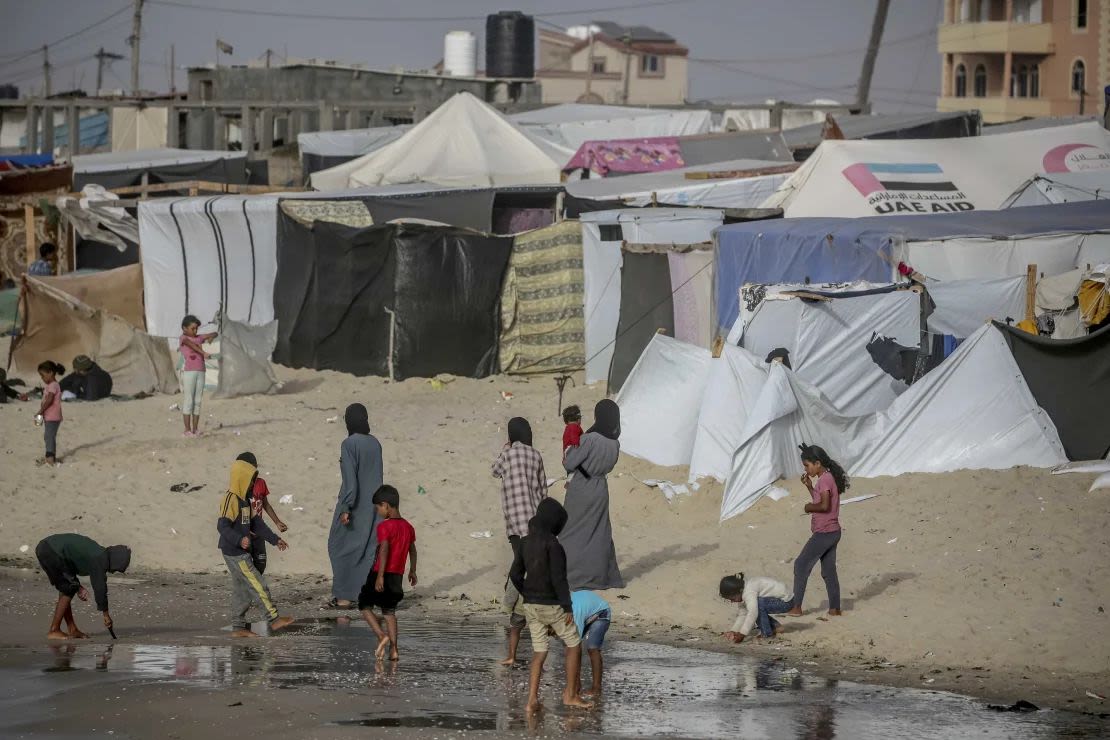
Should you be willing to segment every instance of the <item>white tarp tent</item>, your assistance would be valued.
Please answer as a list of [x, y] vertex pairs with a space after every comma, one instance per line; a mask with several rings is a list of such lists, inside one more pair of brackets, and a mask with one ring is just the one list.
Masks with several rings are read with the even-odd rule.
[[220, 195], [208, 197], [152, 199], [141, 201], [138, 208], [147, 330], [152, 335], [170, 337], [180, 335], [180, 320], [187, 314], [194, 314], [204, 322], [210, 321], [223, 305], [226, 317], [249, 325], [262, 325], [274, 320], [273, 287], [276, 276], [277, 214], [277, 196]]
[[356, 187], [422, 182], [455, 187], [560, 184], [562, 165], [574, 152], [559, 149], [525, 132], [490, 106], [469, 93], [459, 93], [444, 103], [430, 115], [395, 141], [371, 153], [329, 169], [311, 174], [312, 187], [323, 192]]
[[622, 242], [650, 245], [674, 244], [685, 245], [709, 242], [714, 229], [723, 223], [722, 211], [709, 209], [677, 209], [656, 208], [603, 211], [582, 214], [585, 321], [586, 382], [591, 383], [608, 379], [620, 319], [621, 291]]
[[806, 216], [852, 217], [895, 214], [944, 213], [995, 208], [1034, 173], [1085, 172], [1110, 168], [1110, 133], [1094, 122], [986, 137], [922, 140], [826, 140], [763, 206], [784, 208], [786, 218]]
[[1009, 318], [1019, 321], [1024, 317], [1027, 280], [1025, 276], [1003, 278], [939, 281], [927, 281], [926, 287], [935, 306], [927, 321], [927, 328], [932, 333], [949, 335], [962, 339], [970, 336], [989, 320], [1004, 321]]
[[1007, 208], [1093, 200], [1110, 198], [1110, 169], [1082, 172], [1072, 172], [1047, 175], [1036, 175], [1025, 182], [1003, 202], [1000, 208]]
[[590, 104], [568, 103], [510, 115], [508, 119], [536, 136], [561, 148], [569, 148], [573, 154], [586, 141], [696, 135], [710, 133], [712, 116], [709, 110], [667, 110]]
[[772, 167], [782, 168], [784, 163], [758, 160], [734, 160], [707, 165], [648, 173], [626, 175], [618, 177], [594, 178], [566, 182], [567, 193], [576, 197], [595, 200], [616, 200], [626, 205], [640, 207], [655, 202], [664, 204], [718, 208], [755, 208], [772, 195], [789, 176], [789, 172], [743, 177], [715, 178], [688, 178], [690, 173], [756, 170]]
[[871, 358], [866, 347], [875, 333], [890, 338], [904, 347], [917, 347], [921, 339], [921, 296], [913, 290], [895, 290], [864, 295], [815, 301], [786, 296], [776, 291], [758, 305], [743, 332], [743, 346], [757, 358], [764, 358], [775, 348], [785, 348], [790, 354], [791, 365], [798, 376], [818, 387], [845, 414], [862, 414], [887, 408], [908, 386], [886, 374]]
[[913, 386], [884, 411], [857, 417], [843, 415], [817, 389], [778, 363], [769, 367], [768, 378], [749, 414], [742, 442], [735, 452], [721, 509], [721, 520], [740, 514], [757, 501], [776, 480], [802, 473], [797, 446], [803, 442], [822, 445], [852, 476], [869, 477], [915, 472], [942, 472], [960, 469], [1003, 469], [1017, 466], [1052, 467], [1068, 460], [1055, 427], [1045, 411], [1038, 406], [1000, 331], [991, 325], [984, 325], [934, 370]]

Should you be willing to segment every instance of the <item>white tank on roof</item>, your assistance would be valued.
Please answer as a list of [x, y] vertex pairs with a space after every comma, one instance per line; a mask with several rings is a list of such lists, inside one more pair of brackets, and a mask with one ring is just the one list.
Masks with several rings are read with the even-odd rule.
[[444, 74], [453, 77], [476, 77], [477, 43], [475, 34], [468, 31], [450, 31], [445, 35], [444, 50]]

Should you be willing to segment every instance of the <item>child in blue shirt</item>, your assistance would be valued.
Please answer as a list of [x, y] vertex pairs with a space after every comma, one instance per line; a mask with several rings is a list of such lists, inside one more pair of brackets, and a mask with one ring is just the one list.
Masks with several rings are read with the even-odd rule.
[[[609, 603], [592, 591], [586, 590], [572, 591], [571, 598], [574, 621], [590, 660], [593, 682], [591, 690], [584, 695], [596, 697], [600, 695], [602, 685], [603, 663], [601, 651], [604, 640], [611, 621], [611, 609]], [[579, 677], [579, 693], [581, 693]]]

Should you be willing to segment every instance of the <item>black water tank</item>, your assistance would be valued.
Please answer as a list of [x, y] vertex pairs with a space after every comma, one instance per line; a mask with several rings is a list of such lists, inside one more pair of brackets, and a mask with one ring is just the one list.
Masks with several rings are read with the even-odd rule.
[[19, 90], [17, 86], [9, 84], [0, 85], [0, 99], [19, 99]]
[[534, 78], [535, 31], [533, 18], [518, 11], [502, 11], [487, 16], [486, 27], [486, 76], [493, 78]]

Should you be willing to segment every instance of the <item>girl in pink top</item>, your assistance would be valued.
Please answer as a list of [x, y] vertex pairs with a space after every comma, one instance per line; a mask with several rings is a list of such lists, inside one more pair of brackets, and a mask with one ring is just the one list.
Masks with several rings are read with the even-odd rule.
[[217, 337], [217, 333], [198, 334], [200, 322], [194, 315], [186, 315], [182, 321], [182, 334], [179, 340], [179, 349], [183, 357], [182, 386], [183, 399], [181, 406], [185, 428], [184, 437], [200, 437], [199, 428], [200, 410], [204, 387], [205, 371], [205, 359], [208, 355], [201, 345]]
[[802, 477], [802, 482], [810, 492], [812, 501], [805, 506], [805, 512], [811, 514], [811, 536], [795, 561], [794, 574], [793, 607], [787, 614], [793, 616], [802, 616], [801, 607], [810, 573], [819, 559], [828, 595], [830, 616], [841, 616], [840, 588], [836, 566], [836, 550], [841, 537], [841, 529], [838, 518], [841, 493], [849, 487], [849, 480], [842, 467], [828, 456], [824, 449], [818, 446], [801, 444], [801, 459], [805, 472]]
[[56, 465], [56, 446], [57, 434], [62, 421], [62, 408], [61, 389], [56, 377], [64, 374], [65, 368], [58, 363], [49, 360], [41, 363], [38, 367], [38, 371], [43, 384], [43, 397], [39, 412], [44, 424], [45, 458], [40, 462], [50, 466]]

